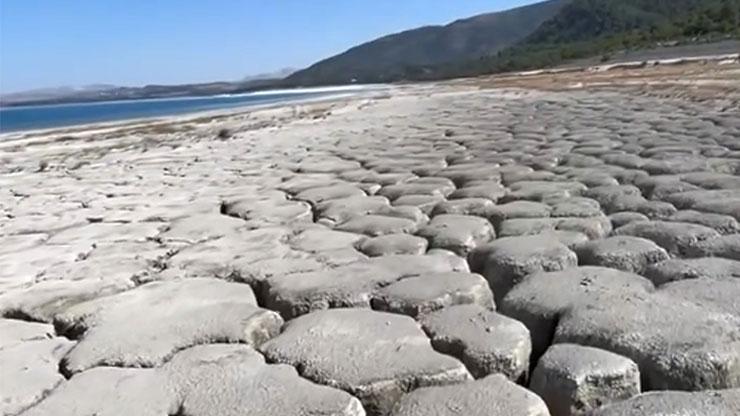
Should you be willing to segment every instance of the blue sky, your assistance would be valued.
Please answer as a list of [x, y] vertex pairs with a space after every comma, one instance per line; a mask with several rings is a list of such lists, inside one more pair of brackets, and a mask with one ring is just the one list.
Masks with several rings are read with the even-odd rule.
[[0, 93], [56, 86], [75, 86], [99, 83], [136, 86], [151, 83], [169, 84], [239, 79], [252, 74], [274, 71], [286, 67], [302, 67], [358, 44], [389, 33], [429, 24], [439, 24], [480, 13], [505, 9], [535, 2], [530, 0], [194, 0], [0, 0]]

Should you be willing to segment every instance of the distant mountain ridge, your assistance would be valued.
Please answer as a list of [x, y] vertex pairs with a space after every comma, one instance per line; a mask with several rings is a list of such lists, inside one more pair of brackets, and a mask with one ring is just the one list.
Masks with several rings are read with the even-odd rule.
[[456, 21], [444, 26], [427, 26], [390, 35], [356, 46], [340, 54], [321, 61], [286, 78], [285, 82], [292, 85], [335, 84], [354, 82], [366, 83], [392, 81], [404, 75], [409, 68], [428, 66], [432, 67], [451, 62], [475, 58], [497, 52], [525, 38], [544, 22], [553, 16], [566, 4], [568, 0], [550, 0], [544, 2], [500, 12], [484, 14]]
[[0, 105], [7, 106], [13, 106], [39, 104], [55, 104], [62, 103], [136, 99], [182, 97], [187, 96], [203, 96], [221, 94], [234, 94], [267, 87], [276, 84], [281, 80], [295, 71], [291, 68], [284, 68], [274, 72], [248, 76], [239, 81], [231, 82], [218, 82], [172, 85], [148, 85], [140, 87], [126, 87], [104, 84], [96, 84], [78, 87], [67, 87], [43, 88], [0, 95]]

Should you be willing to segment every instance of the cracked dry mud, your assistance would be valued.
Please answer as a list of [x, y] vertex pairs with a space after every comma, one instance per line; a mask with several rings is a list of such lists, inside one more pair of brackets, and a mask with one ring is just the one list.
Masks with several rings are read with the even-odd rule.
[[[0, 415], [398, 415], [695, 415], [740, 415], [740, 111], [722, 99], [659, 96], [627, 88], [581, 89], [472, 88], [464, 83], [398, 87], [353, 98], [203, 118], [10, 136], [0, 141], [0, 215]], [[228, 141], [215, 138], [223, 126], [235, 132]]]

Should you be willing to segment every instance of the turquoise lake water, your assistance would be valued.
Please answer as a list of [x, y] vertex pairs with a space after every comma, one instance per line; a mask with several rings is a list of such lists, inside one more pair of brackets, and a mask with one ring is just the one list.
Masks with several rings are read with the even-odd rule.
[[97, 122], [116, 121], [138, 118], [176, 115], [203, 111], [272, 104], [325, 97], [332, 95], [356, 92], [367, 87], [359, 86], [320, 89], [288, 90], [244, 94], [227, 96], [194, 97], [163, 99], [152, 99], [69, 104], [13, 107], [0, 108], [0, 132], [68, 126]]

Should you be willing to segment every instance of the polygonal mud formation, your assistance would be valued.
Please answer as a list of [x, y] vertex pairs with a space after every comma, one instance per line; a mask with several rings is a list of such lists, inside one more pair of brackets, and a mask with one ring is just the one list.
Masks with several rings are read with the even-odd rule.
[[514, 382], [525, 379], [529, 370], [529, 358], [531, 351], [530, 333], [522, 323], [481, 306], [472, 304], [449, 307], [421, 317], [420, 321], [424, 330], [431, 339], [432, 345], [437, 351], [454, 356], [462, 361], [474, 377], [481, 378], [494, 373], [502, 373]]
[[644, 276], [650, 279], [657, 286], [663, 285], [670, 282], [686, 279], [709, 278], [709, 279], [730, 278], [735, 278], [740, 277], [740, 261], [711, 257], [704, 258], [680, 259], [673, 259], [651, 265], [646, 268]]
[[717, 257], [735, 260], [740, 260], [740, 234], [733, 234], [720, 237], [719, 238], [709, 239], [694, 244], [685, 251], [688, 257]]
[[630, 211], [626, 209], [615, 209], [619, 204], [620, 200], [631, 197], [641, 197], [642, 195], [640, 189], [632, 185], [608, 185], [590, 188], [582, 194], [587, 197], [595, 200], [607, 211], [612, 211], [608, 213], [613, 213], [621, 211]]
[[499, 167], [495, 164], [486, 163], [482, 164], [466, 163], [462, 163], [449, 166], [436, 173], [436, 176], [448, 178], [454, 182], [456, 186], [463, 187], [469, 183], [477, 181], [491, 181], [495, 182], [500, 181], [501, 175]]
[[296, 234], [288, 237], [288, 243], [293, 249], [310, 253], [317, 253], [328, 252], [345, 249], [354, 245], [358, 244], [367, 238], [360, 234], [329, 229], [321, 226], [307, 228]]
[[587, 307], [573, 307], [562, 314], [555, 333], [554, 342], [575, 343], [605, 349], [628, 357], [639, 365], [644, 389], [665, 389], [698, 390], [717, 388], [731, 388], [740, 386], [740, 319], [709, 307], [690, 302], [660, 292], [656, 293], [601, 297], [597, 302], [590, 302]]
[[727, 215], [715, 214], [691, 210], [684, 210], [679, 211], [667, 218], [667, 221], [685, 222], [703, 225], [714, 229], [718, 232], [723, 235], [740, 233], [740, 225], [734, 217]]
[[453, 305], [468, 304], [474, 304], [486, 308], [494, 308], [493, 295], [486, 280], [482, 276], [475, 274], [449, 272], [451, 273], [434, 273], [405, 278], [380, 289], [374, 295], [371, 303], [372, 309], [404, 314], [414, 317]]
[[664, 249], [647, 239], [627, 236], [617, 236], [600, 240], [596, 240], [576, 246], [574, 250], [578, 257], [580, 265], [587, 265], [602, 266], [640, 274], [651, 264], [660, 262], [669, 258], [668, 254]]
[[460, 414], [471, 416], [505, 416], [509, 415], [526, 416], [550, 416], [547, 407], [537, 395], [510, 381], [500, 374], [494, 374], [480, 380], [448, 386], [422, 388], [402, 397], [390, 414], [394, 416], [428, 416], [432, 415], [449, 416]]
[[560, 242], [571, 250], [573, 250], [579, 245], [590, 241], [589, 237], [585, 234], [577, 231], [557, 230], [546, 230], [536, 234], [542, 237], [548, 239], [553, 238]]
[[421, 209], [415, 206], [393, 206], [381, 209], [376, 214], [390, 217], [407, 219], [413, 221], [417, 226], [421, 226], [427, 223], [429, 219], [428, 215], [424, 213]]
[[161, 370], [180, 399], [179, 413], [183, 415], [224, 416], [235, 416], [247, 414], [258, 416], [304, 414], [328, 414], [342, 416], [364, 416], [365, 412], [357, 399], [338, 389], [315, 384], [299, 376], [295, 368], [285, 365], [268, 365], [261, 354], [246, 345], [233, 345], [217, 344], [193, 347], [176, 354]]
[[304, 172], [309, 173], [326, 173], [341, 172], [358, 168], [360, 167], [359, 162], [324, 156], [324, 157], [308, 158], [304, 159], [295, 167], [295, 171], [300, 173]]
[[503, 221], [499, 224], [497, 233], [499, 238], [508, 237], [515, 237], [535, 235], [556, 231], [557, 220], [550, 218], [517, 218], [513, 219], [508, 219]]
[[697, 303], [709, 309], [733, 315], [740, 319], [740, 279], [733, 277], [725, 277], [723, 278], [702, 278], [683, 280], [668, 283], [660, 288], [661, 293], [667, 294], [674, 297]]
[[404, 195], [393, 200], [392, 205], [395, 207], [414, 207], [419, 209], [426, 215], [431, 215], [433, 210], [437, 205], [445, 200], [444, 196], [440, 195], [420, 195], [412, 194], [410, 195]]
[[470, 251], [482, 244], [486, 243], [495, 238], [495, 233], [493, 228], [489, 222], [484, 218], [465, 215], [449, 214], [442, 214], [436, 216], [425, 226], [418, 231], [418, 235], [427, 238], [431, 248], [437, 248], [449, 250], [463, 257], [467, 256]]
[[5, 319], [0, 319], [0, 368], [2, 368], [2, 377], [0, 377], [0, 413], [10, 415], [16, 414], [39, 401], [51, 390], [64, 383], [65, 379], [58, 371], [59, 361], [76, 343], [65, 338], [53, 336], [53, 327], [50, 325]]
[[470, 215], [487, 218], [490, 208], [491, 209], [495, 206], [494, 202], [489, 199], [481, 198], [463, 198], [440, 202], [435, 205], [431, 213], [432, 216], [443, 214]]
[[467, 184], [465, 187], [457, 189], [446, 197], [450, 200], [476, 198], [486, 199], [495, 202], [505, 195], [506, 190], [500, 183], [492, 181], [475, 181]]
[[66, 374], [73, 374], [96, 366], [105, 365], [132, 367], [151, 367], [161, 365], [177, 351], [198, 344], [218, 342], [242, 342], [256, 346], [278, 333], [283, 321], [277, 313], [259, 308], [251, 289], [247, 285], [220, 281], [215, 279], [187, 279], [174, 281], [150, 283], [123, 293], [78, 304], [55, 317], [55, 327], [59, 333], [81, 338], [62, 361], [61, 368]]
[[579, 196], [587, 189], [586, 186], [578, 182], [521, 181], [514, 183], [509, 186], [509, 192], [500, 200], [503, 202], [508, 202], [520, 200], [538, 201], [542, 201], [549, 198], [560, 197], [565, 198], [573, 196]]
[[305, 201], [315, 206], [315, 205], [325, 201], [367, 195], [364, 191], [353, 185], [345, 184], [341, 184], [335, 185], [307, 189], [296, 194], [294, 198], [298, 200]]
[[93, 415], [125, 415], [123, 414], [150, 416], [176, 414], [178, 410], [178, 401], [167, 385], [167, 381], [160, 372], [154, 369], [138, 369], [107, 367], [103, 366], [90, 369], [76, 375], [68, 381], [54, 390], [43, 400], [22, 414], [32, 416], [42, 416], [52, 414], [62, 416]]
[[[700, 211], [723, 215], [731, 216], [740, 221], [740, 196], [735, 196], [737, 197], [724, 199], [725, 198], [710, 199], [702, 200], [692, 206], [693, 209]], [[733, 190], [736, 192], [739, 190]]]
[[577, 256], [554, 237], [546, 238], [539, 236], [501, 238], [485, 245], [478, 247], [470, 253], [468, 260], [472, 271], [482, 274], [488, 281], [493, 291], [497, 303], [527, 275], [541, 271], [557, 271], [577, 266]]
[[555, 224], [555, 230], [578, 232], [586, 235], [591, 239], [601, 239], [607, 237], [612, 231], [611, 221], [605, 215], [599, 215], [599, 216], [580, 218], [557, 218]]
[[265, 307], [277, 311], [287, 319], [321, 309], [348, 307], [370, 308], [372, 299], [377, 290], [407, 277], [420, 276], [431, 273], [458, 271], [466, 271], [467, 264], [461, 264], [456, 256], [442, 255], [424, 255], [423, 256], [397, 255], [384, 256], [339, 267], [330, 270], [274, 276], [264, 282], [262, 302]]
[[663, 200], [667, 197], [673, 194], [685, 192], [701, 190], [703, 188], [678, 180], [669, 180], [665, 181], [660, 181], [656, 183], [645, 184], [642, 189], [646, 196], [654, 200]]
[[371, 238], [365, 239], [357, 244], [358, 250], [371, 257], [375, 257], [387, 255], [420, 255], [426, 253], [428, 246], [428, 241], [424, 238], [407, 234], [390, 234]]
[[437, 196], [444, 197], [454, 191], [455, 187], [453, 183], [447, 179], [443, 178], [438, 178], [442, 180], [432, 184], [427, 178], [423, 178], [428, 180], [420, 184], [419, 180], [409, 182], [401, 184], [386, 186], [382, 188], [378, 191], [378, 195], [384, 196], [393, 201], [405, 195], [416, 195]]
[[375, 196], [367, 197], [363, 195], [325, 201], [317, 204], [314, 208], [314, 215], [316, 219], [325, 223], [334, 224], [339, 224], [349, 220], [354, 217], [376, 213], [382, 209], [390, 207], [390, 203], [387, 198], [380, 196]]
[[447, 261], [455, 271], [466, 272], [471, 272], [468, 264], [466, 258], [458, 256], [457, 254], [448, 250], [436, 248], [432, 249], [428, 250], [426, 254], [429, 256], [439, 256], [445, 258]]
[[609, 215], [609, 219], [610, 219], [612, 223], [613, 229], [617, 229], [623, 226], [633, 222], [638, 222], [649, 221], [649, 218], [643, 214], [635, 212], [625, 211], [627, 212], [622, 212], [616, 213]]
[[553, 416], [561, 416], [582, 415], [607, 404], [626, 400], [640, 393], [640, 376], [637, 365], [630, 359], [599, 349], [571, 344], [555, 344], [540, 358], [533, 372], [529, 388], [543, 398]]
[[576, 197], [570, 197], [572, 198], [556, 199], [552, 206], [552, 210], [550, 214], [553, 217], [591, 217], [603, 215], [599, 203], [596, 201], [588, 198]]
[[231, 235], [247, 229], [246, 222], [240, 219], [218, 214], [210, 214], [185, 217], [174, 221], [169, 224], [164, 231], [157, 236], [158, 239], [167, 242], [182, 242], [191, 244], [216, 239], [225, 236]]
[[41, 322], [52, 322], [55, 315], [76, 304], [102, 296], [110, 295], [133, 287], [134, 283], [130, 281], [110, 281], [92, 279], [88, 280], [51, 280], [38, 282], [29, 287], [10, 290], [0, 295], [0, 316], [15, 317]]
[[710, 390], [699, 392], [665, 391], [659, 392], [647, 392], [628, 400], [603, 407], [593, 412], [591, 416], [653, 416], [676, 415], [697, 415], [730, 416], [737, 415], [740, 410], [740, 389], [729, 389], [727, 390]]
[[307, 223], [312, 221], [313, 215], [310, 205], [306, 202], [300, 201], [278, 200], [260, 200], [256, 201], [251, 198], [243, 198], [239, 199], [230, 199], [222, 202], [221, 209], [221, 213], [229, 216], [241, 219], [247, 222], [245, 225], [256, 226], [264, 226], [274, 224], [278, 225], [299, 222]]
[[402, 395], [418, 387], [452, 384], [472, 379], [462, 363], [448, 356], [435, 352], [420, 327], [410, 317], [361, 309], [336, 309], [316, 312], [289, 321], [280, 335], [262, 345], [260, 349], [271, 362], [290, 364], [298, 368], [302, 376], [315, 382], [344, 390], [359, 398], [370, 415], [386, 415]]
[[678, 209], [690, 209], [732, 216], [737, 219], [740, 217], [737, 210], [740, 202], [740, 190], [736, 189], [726, 189], [724, 190], [700, 190], [677, 193], [666, 196], [664, 200], [671, 203]]
[[549, 217], [552, 208], [545, 204], [537, 202], [527, 201], [515, 201], [504, 204], [497, 205], [489, 209], [488, 213], [488, 217], [497, 230], [502, 222], [509, 219], [530, 218], [542, 218]]
[[292, 174], [288, 179], [284, 178], [281, 182], [276, 185], [276, 189], [286, 192], [292, 195], [294, 195], [312, 188], [322, 188], [329, 187], [333, 185], [350, 185], [350, 183], [338, 179], [334, 174], [320, 173], [303, 173], [305, 174], [296, 175]]
[[391, 234], [406, 233], [414, 233], [417, 229], [417, 224], [409, 219], [393, 217], [382, 215], [365, 215], [355, 217], [337, 226], [337, 230], [367, 235], [367, 236], [374, 237]]
[[705, 189], [740, 189], [740, 177], [734, 175], [711, 172], [695, 172], [682, 175], [682, 179], [687, 182]]
[[650, 221], [646, 222], [634, 222], [621, 227], [615, 232], [618, 235], [626, 235], [645, 238], [651, 240], [668, 251], [671, 255], [686, 255], [693, 247], [720, 237], [718, 232], [710, 228], [700, 225], [688, 223], [656, 221]]
[[[85, 414], [108, 415], [145, 415], [157, 416], [166, 414], [235, 416], [246, 414], [262, 415], [287, 414], [332, 414], [346, 416], [361, 416], [365, 414], [358, 400], [340, 390], [314, 384], [300, 377], [294, 368], [286, 365], [266, 365], [263, 357], [249, 346], [233, 344], [215, 344], [198, 346], [181, 351], [162, 367], [155, 369], [125, 369], [106, 367], [94, 368], [76, 375], [24, 414], [35, 415], [57, 414], [73, 416]], [[100, 400], [89, 400], [92, 396]]]
[[[500, 371], [523, 384], [545, 348], [561, 340], [590, 345], [628, 357], [641, 367], [645, 389], [665, 388], [696, 389], [737, 385], [737, 354], [740, 192], [740, 121], [732, 111], [707, 111], [707, 102], [664, 100], [644, 95], [572, 91], [505, 94], [489, 90], [472, 94], [433, 94], [410, 106], [390, 106], [378, 99], [363, 104], [383, 111], [336, 111], [330, 120], [296, 124], [287, 129], [244, 129], [225, 146], [196, 137], [174, 150], [153, 148], [128, 160], [129, 148], [104, 156], [89, 168], [12, 173], [3, 183], [13, 188], [0, 223], [0, 312], [9, 317], [49, 321], [85, 304], [108, 304], [119, 312], [95, 312], [67, 333], [88, 344], [117, 327], [122, 336], [105, 338], [103, 352], [120, 343], [116, 365], [156, 365], [156, 369], [94, 368], [76, 373], [66, 382], [59, 375], [60, 355], [35, 352], [33, 343], [64, 342], [45, 326], [24, 322], [14, 342], [0, 335], [0, 356], [17, 349], [10, 379], [0, 389], [30, 403], [48, 395], [32, 414], [280, 414], [362, 415], [360, 403], [346, 392], [301, 378], [292, 366], [267, 364], [246, 345], [188, 345], [229, 339], [192, 326], [209, 318], [225, 331], [241, 323], [241, 313], [222, 313], [223, 302], [245, 306], [226, 294], [180, 295], [119, 303], [149, 287], [131, 288], [148, 281], [210, 276], [250, 283], [263, 303], [291, 318], [319, 309], [343, 306], [384, 309], [416, 316], [436, 349], [460, 359], [477, 378]], [[491, 377], [474, 382], [405, 395], [398, 414], [547, 414], [541, 400], [510, 383], [490, 382]], [[519, 247], [483, 251], [468, 258], [496, 287], [501, 314], [492, 311], [491, 291], [483, 277], [470, 274], [463, 254], [473, 246], [433, 243], [428, 253], [428, 241], [412, 234], [428, 225], [429, 215], [469, 215], [490, 220], [500, 237], [533, 235]], [[699, 393], [653, 392], [595, 411], [609, 415], [680, 413], [734, 415], [740, 412], [731, 391]], [[350, 319], [353, 331], [331, 328], [345, 354], [338, 370], [343, 376], [378, 339], [396, 347], [409, 337], [403, 334], [365, 340], [365, 326]], [[429, 237], [467, 239], [475, 229], [451, 225]], [[304, 362], [329, 368], [335, 369], [331, 349], [325, 348]], [[648, 278], [603, 267], [576, 267], [565, 247], [579, 254], [579, 261], [638, 272]], [[374, 362], [364, 372], [394, 372], [405, 367]], [[409, 342], [429, 353], [428, 339], [417, 331]], [[392, 219], [363, 218], [350, 232], [334, 229], [367, 215]], [[418, 388], [410, 375], [393, 392]], [[40, 384], [24, 381], [29, 360]], [[543, 242], [559, 243], [558, 250], [536, 249]], [[296, 342], [295, 350], [324, 348]], [[197, 304], [219, 304], [203, 314]], [[229, 286], [236, 297], [247, 286]]]
[[283, 259], [301, 257], [307, 257], [293, 251], [283, 242], [287, 237], [287, 229], [282, 227], [265, 227], [252, 230], [231, 233], [221, 237], [189, 245], [182, 248], [166, 261], [166, 269], [161, 273], [168, 278], [197, 277], [214, 277], [233, 280], [248, 281], [261, 278], [260, 273], [260, 262], [275, 259]]
[[528, 275], [497, 304], [500, 312], [524, 323], [531, 333], [533, 345], [533, 357], [538, 358], [551, 343], [557, 325], [563, 313], [569, 310], [583, 307], [587, 309], [591, 304], [600, 302], [604, 298], [618, 298], [634, 295], [645, 295], [654, 290], [651, 282], [639, 275], [601, 267], [584, 266], [555, 272], [541, 272]]

